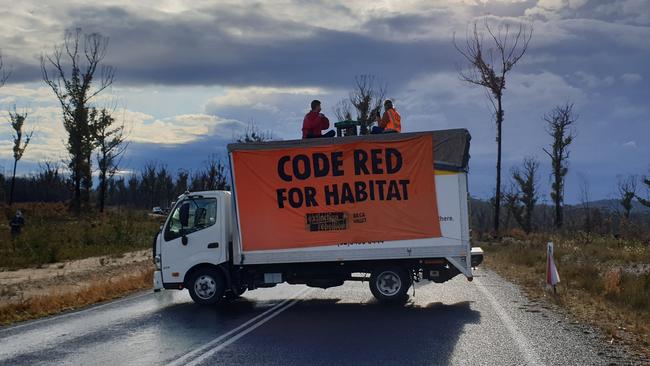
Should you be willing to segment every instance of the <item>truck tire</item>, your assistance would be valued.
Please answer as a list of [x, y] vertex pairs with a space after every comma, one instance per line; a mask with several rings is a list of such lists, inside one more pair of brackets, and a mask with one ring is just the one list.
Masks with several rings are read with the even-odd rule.
[[381, 302], [390, 303], [405, 303], [408, 298], [407, 292], [413, 282], [408, 271], [402, 268], [396, 266], [394, 267], [383, 267], [375, 270], [371, 273], [370, 280], [370, 289], [375, 298]]
[[210, 305], [215, 304], [221, 300], [225, 291], [225, 285], [223, 277], [215, 268], [203, 267], [193, 272], [188, 282], [187, 287], [191, 296], [195, 303], [202, 305]]

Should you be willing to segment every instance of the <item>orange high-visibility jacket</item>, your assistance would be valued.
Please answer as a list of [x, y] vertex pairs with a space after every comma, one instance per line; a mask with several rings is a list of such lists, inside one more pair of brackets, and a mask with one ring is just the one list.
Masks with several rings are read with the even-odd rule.
[[393, 108], [392, 108], [385, 111], [380, 121], [379, 126], [386, 129], [394, 130], [401, 133], [401, 118], [398, 112]]

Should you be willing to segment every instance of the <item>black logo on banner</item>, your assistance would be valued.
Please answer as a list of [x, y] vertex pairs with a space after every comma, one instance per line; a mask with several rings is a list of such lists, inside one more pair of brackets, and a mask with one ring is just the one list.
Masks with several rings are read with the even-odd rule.
[[307, 229], [312, 232], [321, 231], [325, 231], [346, 230], [348, 227], [348, 218], [346, 212], [327, 212], [325, 213], [310, 213], [306, 214]]

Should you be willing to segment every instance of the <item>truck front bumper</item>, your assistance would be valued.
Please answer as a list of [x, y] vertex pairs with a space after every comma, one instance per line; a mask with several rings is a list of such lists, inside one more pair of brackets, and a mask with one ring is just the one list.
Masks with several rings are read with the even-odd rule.
[[162, 288], [163, 290], [162, 274], [160, 270], [155, 270], [153, 276], [153, 290], [156, 291], [160, 291]]

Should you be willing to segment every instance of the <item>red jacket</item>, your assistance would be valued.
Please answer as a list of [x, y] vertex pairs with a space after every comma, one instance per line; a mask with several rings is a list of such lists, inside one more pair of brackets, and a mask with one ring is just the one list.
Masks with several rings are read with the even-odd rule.
[[317, 137], [322, 136], [321, 131], [329, 128], [329, 120], [321, 113], [311, 111], [305, 115], [302, 128], [303, 138], [313, 137]]

